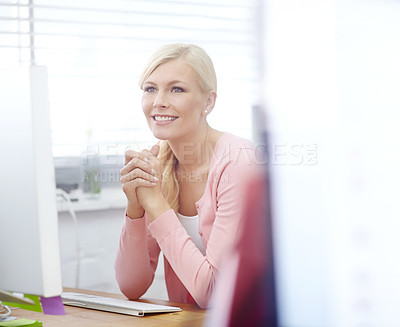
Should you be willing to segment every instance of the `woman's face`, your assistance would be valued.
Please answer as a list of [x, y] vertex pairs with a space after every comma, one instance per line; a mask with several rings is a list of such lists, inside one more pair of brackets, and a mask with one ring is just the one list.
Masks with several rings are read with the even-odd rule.
[[163, 64], [156, 68], [152, 74], [144, 81], [143, 86], [142, 107], [149, 126], [156, 138], [164, 140], [190, 140], [190, 136], [194, 136], [199, 129], [205, 125], [205, 119], [206, 115], [204, 111], [210, 103], [210, 94], [202, 90], [195, 72], [191, 66], [180, 60], [174, 60]]

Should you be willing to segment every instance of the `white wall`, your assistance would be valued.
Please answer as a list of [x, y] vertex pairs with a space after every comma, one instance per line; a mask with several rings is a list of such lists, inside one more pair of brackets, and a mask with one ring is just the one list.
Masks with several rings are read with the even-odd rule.
[[[76, 286], [76, 265], [77, 261], [76, 240], [76, 229], [70, 214], [66, 211], [59, 212], [59, 231], [62, 274], [63, 286], [102, 291], [114, 293], [120, 293], [114, 274], [114, 262], [125, 212], [125, 208], [113, 208], [115, 209], [91, 210], [80, 210], [76, 212], [78, 223], [78, 232], [80, 244], [80, 265], [79, 284]], [[162, 256], [160, 260], [156, 273], [155, 279], [152, 286], [143, 297], [159, 299], [168, 299], [164, 279]]]

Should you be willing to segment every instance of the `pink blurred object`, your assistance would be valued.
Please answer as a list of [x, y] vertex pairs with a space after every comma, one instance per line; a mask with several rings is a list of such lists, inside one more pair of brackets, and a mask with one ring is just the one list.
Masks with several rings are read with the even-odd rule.
[[209, 319], [205, 322], [205, 326], [228, 326], [232, 327], [257, 326], [277, 326], [272, 247], [271, 221], [267, 178], [263, 178], [249, 182], [247, 196], [242, 219], [238, 240], [231, 253], [226, 258], [217, 281], [217, 286], [212, 300]]

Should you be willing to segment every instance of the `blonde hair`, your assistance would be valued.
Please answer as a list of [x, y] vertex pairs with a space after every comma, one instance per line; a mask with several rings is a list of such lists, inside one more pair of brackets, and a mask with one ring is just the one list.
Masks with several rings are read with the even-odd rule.
[[200, 47], [196, 45], [190, 44], [174, 43], [176, 44], [171, 44], [165, 45], [160, 48], [152, 55], [139, 79], [139, 85], [141, 89], [145, 81], [154, 71], [160, 65], [170, 61], [179, 59], [191, 66], [194, 70], [199, 80], [200, 85], [204, 92], [217, 91], [217, 82], [216, 75], [212, 61], [206, 52]]
[[[160, 48], [153, 54], [139, 78], [139, 85], [142, 90], [144, 83], [157, 67], [172, 60], [181, 60], [192, 67], [198, 78], [201, 88], [205, 92], [217, 91], [217, 80], [215, 70], [212, 61], [206, 52], [201, 47], [191, 44], [185, 44], [178, 43], [165, 45]], [[178, 161], [173, 153], [171, 148], [166, 140], [160, 142], [160, 149], [158, 157], [163, 167], [162, 178], [162, 191], [172, 209], [177, 212], [179, 208], [179, 185], [176, 177], [175, 170]]]

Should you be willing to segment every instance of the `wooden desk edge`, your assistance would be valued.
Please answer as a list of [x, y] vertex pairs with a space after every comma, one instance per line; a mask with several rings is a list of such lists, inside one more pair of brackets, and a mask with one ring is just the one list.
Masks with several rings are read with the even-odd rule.
[[[47, 327], [55, 326], [59, 327], [68, 326], [76, 326], [87, 327], [91, 326], [106, 327], [132, 326], [133, 323], [137, 326], [190, 326], [194, 327], [198, 326], [202, 326], [206, 315], [206, 310], [202, 309], [195, 305], [187, 303], [181, 303], [168, 301], [157, 299], [141, 299], [137, 301], [157, 304], [175, 306], [181, 307], [182, 311], [177, 312], [147, 315], [140, 317], [101, 311], [70, 306], [65, 306], [66, 315], [62, 316], [50, 315], [46, 315], [42, 313], [19, 309], [13, 310], [11, 315], [18, 318], [23, 318], [40, 321]], [[64, 291], [82, 293], [116, 298], [125, 299], [124, 295], [105, 292], [70, 288], [64, 288]]]

